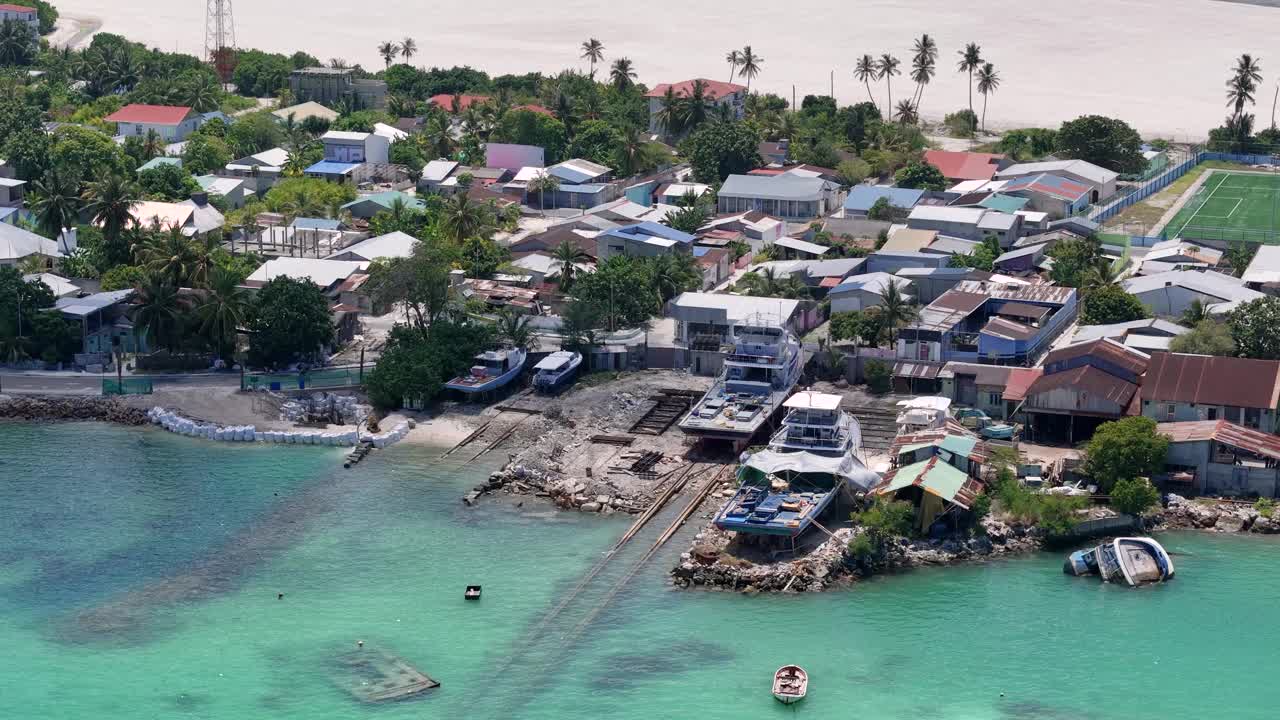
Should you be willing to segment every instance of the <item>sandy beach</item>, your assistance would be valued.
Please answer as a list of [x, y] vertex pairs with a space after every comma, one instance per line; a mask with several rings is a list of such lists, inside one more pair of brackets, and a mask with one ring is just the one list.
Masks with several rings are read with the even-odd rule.
[[[624, 56], [633, 59], [641, 81], [650, 85], [695, 76], [728, 79], [725, 52], [749, 43], [766, 61], [753, 87], [786, 95], [829, 92], [833, 71], [837, 97], [844, 103], [866, 99], [866, 90], [851, 77], [855, 57], [892, 51], [908, 66], [911, 41], [926, 31], [936, 38], [941, 50], [938, 76], [922, 98], [925, 117], [937, 117], [967, 105], [968, 78], [953, 71], [956, 52], [966, 41], [978, 42], [1004, 79], [988, 110], [989, 126], [1052, 125], [1088, 112], [1122, 117], [1145, 133], [1181, 140], [1202, 138], [1225, 115], [1222, 87], [1233, 59], [1243, 51], [1262, 56], [1265, 79], [1258, 96], [1259, 126], [1268, 121], [1276, 74], [1267, 40], [1280, 30], [1280, 9], [1255, 4], [1209, 0], [1083, 0], [1068, 6], [1044, 1], [989, 0], [980, 6], [944, 5], [928, 0], [870, 0], [844, 5], [798, 0], [780, 6], [767, 0], [748, 0], [730, 5], [663, 0], [627, 7], [590, 0], [563, 0], [551, 6], [386, 0], [372, 13], [352, 23], [348, 3], [329, 0], [302, 5], [284, 0], [235, 3], [237, 45], [284, 52], [304, 50], [324, 60], [339, 57], [373, 68], [382, 66], [375, 49], [379, 42], [413, 36], [420, 50], [413, 63], [428, 66], [470, 65], [496, 74], [586, 66], [578, 59], [578, 43], [592, 35], [604, 42], [608, 59]], [[66, 15], [103, 17], [105, 32], [121, 33], [164, 49], [200, 53], [203, 41], [204, 3], [168, 3], [161, 0], [59, 0], [58, 7]], [[904, 74], [895, 85], [895, 98], [910, 85]], [[872, 88], [883, 105], [883, 84]]]

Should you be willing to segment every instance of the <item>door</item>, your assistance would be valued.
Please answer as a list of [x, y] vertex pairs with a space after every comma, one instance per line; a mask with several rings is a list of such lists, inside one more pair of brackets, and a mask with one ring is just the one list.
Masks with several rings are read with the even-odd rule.
[[977, 399], [976, 376], [970, 375], [962, 375], [958, 374], [955, 376], [956, 384], [956, 402], [962, 405], [973, 406], [977, 406]]

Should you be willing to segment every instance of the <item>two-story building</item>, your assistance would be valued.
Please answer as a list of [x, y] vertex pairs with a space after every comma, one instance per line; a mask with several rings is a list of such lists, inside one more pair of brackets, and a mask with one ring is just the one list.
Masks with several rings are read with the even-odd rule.
[[1028, 389], [1022, 408], [1026, 421], [1026, 437], [1035, 442], [1066, 442], [1071, 444], [1089, 437], [1099, 424], [1134, 414], [1140, 386], [1151, 357], [1108, 338], [1062, 347], [1052, 352], [1045, 358], [1043, 375], [1034, 381]]
[[305, 173], [309, 177], [340, 183], [352, 181], [357, 182], [371, 173], [362, 170], [361, 166], [368, 164], [387, 164], [389, 160], [389, 142], [386, 137], [372, 133], [340, 131], [330, 131], [321, 136], [324, 152], [324, 159], [306, 169]]
[[154, 130], [160, 138], [168, 142], [182, 142], [201, 125], [202, 116], [189, 107], [137, 104], [129, 104], [104, 118], [104, 122], [116, 123], [116, 135], [120, 137], [143, 136]]
[[331, 106], [342, 102], [359, 109], [380, 108], [386, 106], [387, 84], [382, 80], [356, 78], [353, 69], [347, 68], [309, 67], [292, 71], [289, 78], [290, 91], [296, 102], [301, 103], [312, 101]]
[[[1002, 365], [1028, 366], [1073, 321], [1077, 313], [1077, 291], [1068, 287], [974, 281], [962, 281], [921, 310], [915, 322], [899, 331], [895, 350], [898, 361], [895, 371], [916, 385], [918, 381], [935, 381], [943, 363], [955, 361]], [[931, 367], [933, 372], [921, 376], [919, 367]]]
[[988, 237], [995, 237], [1003, 248], [1011, 247], [1021, 233], [1022, 216], [976, 207], [918, 205], [908, 215], [906, 223], [909, 228], [921, 230], [933, 230], [943, 235], [981, 242]]
[[[693, 94], [695, 83], [701, 82], [703, 86], [703, 95], [708, 102], [716, 106], [728, 106], [731, 119], [740, 120], [745, 116], [745, 106], [747, 91], [745, 86], [727, 82], [704, 79], [693, 79], [675, 83], [663, 83], [656, 86], [646, 94], [649, 105], [649, 133], [666, 133], [666, 129], [661, 121], [667, 91], [671, 89], [676, 97], [688, 98]], [[712, 114], [719, 112], [717, 108]]]
[[39, 25], [38, 10], [33, 7], [8, 3], [0, 5], [0, 22], [9, 21], [27, 26], [33, 34], [38, 37], [39, 33]]

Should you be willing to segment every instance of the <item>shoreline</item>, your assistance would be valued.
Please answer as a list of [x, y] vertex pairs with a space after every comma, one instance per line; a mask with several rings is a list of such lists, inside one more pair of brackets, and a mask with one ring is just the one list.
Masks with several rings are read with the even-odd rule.
[[74, 50], [80, 49], [89, 45], [94, 35], [101, 31], [104, 25], [104, 20], [98, 16], [71, 15], [60, 12], [58, 20], [53, 32], [44, 37], [51, 47], [59, 48], [63, 47]]

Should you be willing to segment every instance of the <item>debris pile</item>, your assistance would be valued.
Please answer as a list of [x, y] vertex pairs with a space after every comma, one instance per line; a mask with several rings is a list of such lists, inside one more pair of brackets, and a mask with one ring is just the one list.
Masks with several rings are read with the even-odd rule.
[[338, 425], [358, 425], [368, 417], [369, 408], [359, 404], [356, 397], [349, 395], [342, 395], [320, 392], [307, 397], [299, 397], [282, 404], [280, 410], [280, 420], [298, 423], [326, 423]]

